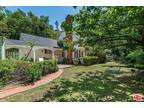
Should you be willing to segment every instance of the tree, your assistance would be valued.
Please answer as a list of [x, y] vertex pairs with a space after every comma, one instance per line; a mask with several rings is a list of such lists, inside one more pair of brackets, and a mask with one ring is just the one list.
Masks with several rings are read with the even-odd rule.
[[30, 11], [27, 13], [26, 13], [19, 9], [18, 10], [14, 12], [10, 11], [3, 7], [0, 7], [0, 17], [1, 25], [2, 23], [6, 25], [9, 30], [9, 34], [8, 38], [13, 39], [19, 39], [20, 37], [20, 33], [26, 33], [36, 35], [43, 37], [47, 37], [55, 39], [57, 39], [59, 34], [58, 35], [58, 31], [55, 31], [52, 26], [52, 25], [49, 24], [49, 17], [47, 16], [41, 16], [39, 17], [33, 14], [32, 11]]
[[75, 22], [77, 26], [75, 28], [81, 37], [81, 39], [86, 47], [86, 45], [88, 45], [94, 48], [98, 45], [103, 46], [103, 48], [110, 48], [110, 49], [114, 47], [123, 47], [130, 48], [131, 46], [134, 48], [141, 47], [143, 50], [144, 44], [144, 22], [143, 16], [144, 18], [144, 8], [142, 7], [83, 7], [78, 14], [74, 16], [75, 18]]
[[0, 6], [0, 20], [3, 20], [5, 16], [4, 11], [5, 8]]
[[67, 52], [67, 59], [70, 61], [72, 61], [72, 57], [73, 43], [72, 37], [73, 31], [73, 16], [69, 15], [65, 18], [65, 21], [61, 24], [61, 28], [66, 32], [65, 44], [64, 42], [65, 47], [68, 47], [66, 48]]
[[59, 25], [58, 21], [55, 22], [56, 30], [59, 31]]
[[30, 49], [27, 54], [25, 58], [23, 59], [26, 60], [27, 60], [29, 56], [32, 51], [32, 50], [35, 45], [33, 42], [29, 42], [28, 41], [27, 46], [31, 48]]

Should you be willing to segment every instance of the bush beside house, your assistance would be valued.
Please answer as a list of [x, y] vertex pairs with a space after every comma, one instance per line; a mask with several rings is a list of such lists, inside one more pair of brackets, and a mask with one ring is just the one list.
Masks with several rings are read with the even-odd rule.
[[106, 57], [104, 56], [84, 56], [86, 57], [81, 57], [80, 59], [80, 63], [83, 65], [87, 66], [96, 64], [97, 63], [105, 63], [106, 61]]
[[37, 68], [38, 66], [41, 70], [42, 68], [42, 76], [43, 76], [47, 74], [52, 73], [59, 70], [58, 69], [58, 68], [56, 60], [46, 60], [42, 62], [37, 62], [36, 65], [37, 63]]
[[87, 56], [80, 58], [81, 60], [81, 64], [87, 66], [92, 65], [97, 63], [97, 57], [95, 56]]
[[2, 87], [7, 84], [11, 82], [12, 81], [20, 81], [29, 82], [33, 82], [41, 78], [41, 77], [50, 73], [56, 72], [58, 69], [57, 62], [54, 60], [49, 60], [41, 62], [29, 63], [26, 61], [10, 59], [11, 60], [6, 60], [0, 61], [0, 87]]
[[144, 51], [140, 50], [135, 50], [137, 51], [131, 52], [129, 53], [126, 58], [126, 63], [133, 67], [140, 69], [144, 69]]
[[34, 63], [30, 64], [30, 65], [26, 70], [26, 81], [31, 82], [35, 82], [35, 81], [40, 79], [42, 75], [42, 67], [41, 69], [38, 63]]

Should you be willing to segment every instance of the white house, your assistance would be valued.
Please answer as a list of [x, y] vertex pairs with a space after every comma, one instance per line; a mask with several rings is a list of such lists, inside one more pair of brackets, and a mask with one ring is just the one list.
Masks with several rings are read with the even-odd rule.
[[[7, 58], [21, 58], [26, 56], [30, 50], [30, 47], [26, 44], [29, 42], [31, 42], [35, 44], [35, 45], [32, 50], [29, 56], [29, 58], [30, 58], [34, 61], [40, 60], [40, 58], [49, 59], [56, 59], [57, 61], [61, 61], [65, 56], [66, 58], [66, 52], [62, 51], [64, 50], [58, 46], [57, 42], [58, 41], [53, 39], [41, 37], [27, 34], [21, 33], [20, 38], [19, 40], [6, 39], [3, 44], [1, 50], [1, 54], [2, 60], [6, 59]], [[85, 49], [77, 46], [76, 46], [73, 48], [77, 50], [74, 50], [73, 55], [76, 54], [77, 56], [78, 57], [83, 56], [85, 55], [84, 50]], [[61, 32], [60, 39], [64, 39], [65, 35], [65, 32]], [[76, 41], [77, 41], [77, 34], [76, 36], [74, 32], [73, 36], [73, 40]]]

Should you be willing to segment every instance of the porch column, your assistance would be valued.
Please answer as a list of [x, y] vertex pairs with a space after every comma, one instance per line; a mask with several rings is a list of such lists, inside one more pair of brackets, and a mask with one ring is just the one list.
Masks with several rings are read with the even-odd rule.
[[19, 48], [19, 58], [23, 57], [22, 56], [22, 49]]
[[2, 53], [1, 57], [2, 55], [2, 60], [6, 59], [5, 58], [5, 41], [2, 46], [1, 55]]
[[86, 56], [85, 50], [83, 53], [83, 57]]
[[64, 58], [67, 58], [67, 52], [68, 51], [64, 50]]
[[33, 48], [33, 60], [35, 63], [36, 59], [35, 48], [34, 50]]
[[55, 59], [55, 55], [54, 54], [55, 50], [54, 49], [50, 50], [52, 51], [52, 59]]

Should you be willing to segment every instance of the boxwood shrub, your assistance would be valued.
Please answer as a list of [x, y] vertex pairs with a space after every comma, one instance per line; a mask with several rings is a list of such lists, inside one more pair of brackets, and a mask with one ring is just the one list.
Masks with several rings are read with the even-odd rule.
[[26, 76], [27, 74], [27, 79], [29, 82], [33, 82], [40, 79], [42, 77], [40, 76], [45, 76], [46, 75], [57, 71], [58, 69], [57, 63], [56, 60], [47, 60], [40, 62], [32, 63], [31, 66], [30, 65], [26, 72], [27, 73]]
[[86, 56], [81, 58], [82, 60], [82, 65], [83, 65], [87, 66], [92, 65], [97, 63], [97, 57], [95, 56]]
[[46, 61], [38, 62], [39, 68], [43, 69], [42, 70], [42, 76], [43, 76], [50, 73], [56, 72], [58, 69], [57, 63], [56, 60], [44, 60]]
[[42, 75], [42, 70], [39, 65], [38, 63], [31, 63], [30, 65], [26, 70], [26, 81], [31, 82], [35, 82], [35, 81], [40, 79]]

